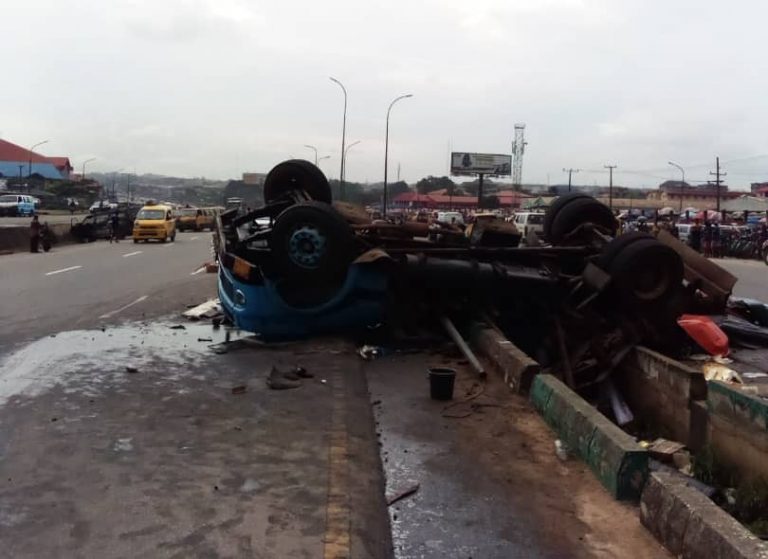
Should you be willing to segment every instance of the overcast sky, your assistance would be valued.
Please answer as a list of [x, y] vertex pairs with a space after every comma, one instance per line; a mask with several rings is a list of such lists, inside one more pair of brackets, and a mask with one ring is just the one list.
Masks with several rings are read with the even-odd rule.
[[1, 137], [25, 146], [50, 138], [40, 151], [47, 155], [68, 155], [78, 169], [85, 158], [97, 157], [88, 167], [95, 171], [125, 170], [217, 178], [237, 177], [243, 171], [265, 171], [288, 157], [314, 158], [304, 144], [312, 144], [331, 158], [322, 164], [328, 176], [339, 176], [343, 92], [327, 78], [334, 75], [345, 84], [349, 95], [347, 142], [362, 141], [349, 151], [347, 179], [374, 182], [383, 179], [385, 114], [390, 100], [403, 93], [415, 95], [396, 104], [390, 121], [390, 177], [396, 178], [399, 163], [405, 180], [447, 173], [449, 144], [456, 151], [509, 152], [515, 122], [525, 122], [528, 144], [523, 169], [523, 182], [561, 183], [567, 180], [562, 167], [582, 168], [574, 182], [606, 184], [605, 163], [618, 164], [616, 184], [655, 186], [661, 180], [679, 176], [667, 163], [670, 159], [687, 167], [690, 180], [706, 180], [718, 154], [727, 165], [729, 184], [738, 187], [768, 176], [768, 123], [766, 35], [768, 4], [762, 0], [719, 2], [711, 0], [302, 0], [3, 0]]

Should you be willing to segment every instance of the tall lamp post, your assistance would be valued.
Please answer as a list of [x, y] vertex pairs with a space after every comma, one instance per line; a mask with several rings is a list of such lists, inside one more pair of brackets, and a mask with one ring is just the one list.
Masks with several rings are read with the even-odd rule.
[[320, 162], [327, 159], [330, 159], [331, 157], [329, 154], [328, 156], [324, 156], [317, 159], [317, 163], [318, 167], [320, 166]]
[[683, 203], [685, 180], [685, 171], [683, 167], [676, 163], [670, 161], [668, 164], [675, 167], [682, 172], [682, 178], [680, 188], [680, 196], [679, 213], [682, 218]]
[[308, 148], [313, 150], [315, 155], [314, 160], [315, 165], [317, 166], [318, 162], [318, 155], [317, 148], [314, 146], [305, 144], [304, 147]]
[[384, 179], [383, 202], [383, 208], [382, 213], [386, 217], [388, 200], [387, 198], [388, 190], [388, 147], [389, 121], [390, 113], [393, 106], [399, 100], [412, 97], [412, 94], [405, 94], [394, 99], [390, 104], [387, 113], [386, 121], [385, 144], [385, 156]]
[[49, 142], [49, 140], [44, 140], [33, 145], [30, 149], [30, 154], [28, 164], [28, 175], [26, 176], [30, 177], [31, 175], [32, 156], [32, 152], [34, 152], [34, 149], [39, 146], [45, 144]]
[[346, 170], [346, 158], [349, 151], [352, 147], [362, 142], [359, 140], [352, 143], [347, 146], [344, 152], [344, 160], [345, 172]]
[[86, 160], [82, 163], [82, 171], [81, 176], [83, 181], [85, 180], [86, 176], [85, 174], [86, 164], [92, 161], [96, 160], [95, 156], [94, 158], [90, 158]]
[[340, 81], [333, 77], [329, 77], [329, 79], [340, 86], [343, 92], [344, 96], [343, 122], [342, 131], [341, 157], [340, 170], [340, 194], [341, 200], [345, 200], [345, 188], [344, 184], [345, 178], [345, 135], [346, 123], [347, 101], [347, 92], [344, 86]]

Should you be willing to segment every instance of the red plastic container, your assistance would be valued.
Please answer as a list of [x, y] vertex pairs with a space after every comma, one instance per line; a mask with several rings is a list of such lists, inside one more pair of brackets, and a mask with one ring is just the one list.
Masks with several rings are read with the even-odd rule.
[[709, 316], [701, 315], [690, 315], [686, 314], [679, 317], [677, 322], [682, 329], [699, 345], [711, 355], [720, 356], [726, 356], [730, 353], [729, 346], [729, 341], [727, 336], [722, 330]]

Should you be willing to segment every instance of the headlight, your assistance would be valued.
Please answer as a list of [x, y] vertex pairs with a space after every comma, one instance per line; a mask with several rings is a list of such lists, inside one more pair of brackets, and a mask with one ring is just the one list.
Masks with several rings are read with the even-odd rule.
[[234, 297], [235, 303], [240, 306], [245, 306], [246, 302], [246, 298], [244, 294], [241, 290], [235, 290]]

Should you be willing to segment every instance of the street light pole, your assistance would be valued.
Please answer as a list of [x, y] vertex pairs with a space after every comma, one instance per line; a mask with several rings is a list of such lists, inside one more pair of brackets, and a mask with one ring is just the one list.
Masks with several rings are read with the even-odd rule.
[[613, 207], [612, 205], [613, 199], [613, 171], [618, 165], [604, 165], [604, 169], [605, 168], [609, 169], [609, 207], [612, 211]]
[[318, 163], [318, 155], [317, 148], [314, 146], [305, 144], [304, 147], [306, 147], [313, 150], [315, 155], [314, 162], [317, 167]]
[[83, 180], [84, 181], [86, 177], [85, 174], [85, 172], [86, 164], [90, 162], [95, 160], [97, 158], [91, 158], [86, 160], [82, 163], [82, 167], [81, 180]]
[[405, 94], [394, 99], [390, 104], [387, 112], [385, 138], [385, 156], [384, 179], [383, 202], [383, 207], [382, 212], [383, 216], [386, 216], [388, 199], [387, 200], [388, 186], [388, 146], [389, 124], [390, 113], [393, 106], [399, 100], [412, 97], [412, 94]]
[[327, 159], [330, 159], [331, 157], [329, 154], [328, 156], [324, 156], [320, 157], [317, 161], [317, 166], [320, 167], [320, 162]]
[[30, 149], [30, 154], [28, 164], [28, 177], [32, 176], [31, 175], [32, 156], [32, 152], [34, 152], [34, 149], [39, 146], [49, 142], [49, 140], [44, 140], [33, 145]]
[[343, 126], [342, 129], [341, 161], [340, 166], [340, 194], [341, 200], [345, 200], [345, 190], [344, 186], [345, 176], [345, 135], [346, 123], [347, 101], [347, 92], [343, 84], [338, 80], [332, 77], [328, 78], [340, 86], [344, 94]]
[[[345, 160], [346, 160], [347, 154], [352, 147], [362, 142], [359, 140], [348, 145], [345, 150], [344, 155]], [[346, 170], [346, 162], [345, 164], [345, 172]]]
[[670, 161], [668, 164], [675, 167], [682, 172], [682, 178], [680, 188], [680, 196], [679, 213], [682, 217], [683, 202], [685, 182], [685, 171], [683, 167], [675, 163]]

